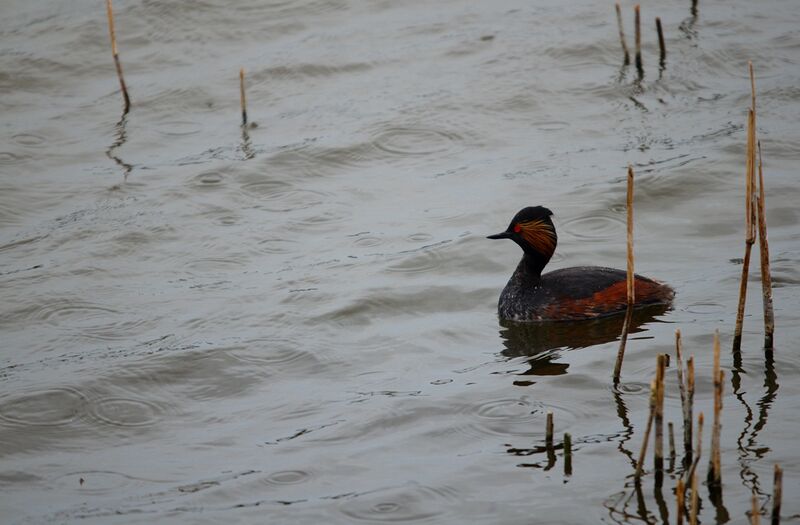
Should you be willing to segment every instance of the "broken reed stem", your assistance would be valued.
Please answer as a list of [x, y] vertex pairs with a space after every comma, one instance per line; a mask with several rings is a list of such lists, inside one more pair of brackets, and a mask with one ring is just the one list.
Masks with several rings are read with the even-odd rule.
[[668, 422], [668, 437], [669, 455], [671, 463], [674, 463], [676, 456], [674, 428], [673, 421]]
[[664, 38], [662, 25], [660, 17], [656, 17], [655, 22], [658, 36], [660, 55], [660, 64], [663, 68], [666, 58], [666, 51]]
[[704, 417], [702, 411], [698, 416], [697, 448], [696, 452], [696, 456], [691, 468], [687, 474], [687, 479], [690, 480], [692, 493], [691, 498], [690, 521], [690, 525], [697, 525], [697, 518], [699, 502], [698, 485], [697, 481], [696, 468], [701, 455], [702, 437], [702, 433]]
[[572, 439], [570, 433], [565, 433], [563, 438], [564, 454], [564, 474], [568, 476], [572, 475]]
[[689, 520], [690, 525], [697, 525], [697, 516], [698, 512], [699, 500], [697, 477], [696, 473], [693, 473], [691, 477], [691, 504]]
[[627, 299], [628, 307], [632, 307], [635, 301], [634, 273], [633, 230], [633, 204], [634, 182], [634, 172], [632, 166], [629, 165], [627, 175], [627, 193], [626, 197], [627, 219]]
[[745, 204], [746, 218], [745, 253], [743, 264], [738, 307], [734, 337], [734, 350], [738, 351], [741, 347], [742, 330], [747, 290], [747, 283], [752, 246], [755, 240], [755, 224], [753, 204], [754, 198], [754, 162], [755, 132], [755, 112], [750, 108], [748, 115], [747, 149], [746, 166], [746, 200]]
[[692, 418], [691, 407], [687, 390], [687, 380], [684, 379], [684, 368], [682, 352], [682, 342], [680, 329], [675, 331], [676, 351], [676, 365], [683, 419], [683, 432], [684, 452], [685, 462], [691, 462], [692, 450]]
[[545, 440], [547, 448], [553, 448], [553, 435], [554, 431], [553, 416], [553, 412], [548, 410], [546, 417], [546, 438]]
[[748, 61], [748, 67], [751, 86], [751, 108], [755, 113], [756, 107], [756, 96], [754, 76], [754, 72], [753, 68], [752, 61]]
[[685, 484], [683, 479], [678, 479], [676, 486], [676, 525], [683, 525], [684, 514], [685, 504]]
[[753, 494], [751, 500], [751, 525], [760, 525], [760, 510], [756, 494]]
[[765, 330], [764, 345], [766, 351], [773, 351], [774, 319], [774, 315], [768, 239], [767, 234], [767, 227], [765, 213], [765, 190], [764, 185], [763, 170], [760, 141], [757, 141], [758, 157], [758, 185], [757, 212], [758, 234], [760, 253], [760, 261]]
[[641, 51], [641, 35], [640, 12], [640, 5], [638, 4], [634, 6], [635, 18], [635, 62], [638, 74], [641, 78], [643, 75], [643, 67]]
[[655, 414], [655, 410], [657, 393], [657, 383], [655, 379], [651, 381], [650, 390], [649, 407], [650, 407], [648, 420], [646, 425], [640, 452], [639, 458], [637, 462], [635, 473], [635, 479], [637, 483], [641, 476], [645, 457], [647, 452], [648, 443]]
[[240, 68], [240, 75], [239, 73], [240, 81], [240, 104], [242, 119], [242, 126], [245, 126], [247, 123], [247, 110], [245, 90], [245, 73], [243, 68]]
[[717, 330], [714, 335], [713, 352], [713, 370], [712, 374], [714, 387], [714, 416], [711, 439], [711, 448], [709, 462], [709, 468], [707, 479], [709, 485], [713, 484], [717, 485], [721, 485], [721, 461], [720, 440], [721, 424], [722, 394], [724, 374], [720, 367], [720, 348], [719, 333]]
[[664, 385], [664, 380], [666, 360], [664, 354], [659, 354], [657, 358], [656, 381], [656, 401], [654, 421], [655, 427], [654, 461], [655, 477], [655, 482], [656, 486], [661, 486], [663, 479], [663, 431]]
[[627, 217], [627, 276], [626, 280], [627, 288], [627, 309], [620, 339], [620, 344], [616, 360], [613, 377], [614, 383], [618, 384], [620, 377], [629, 328], [632, 319], [633, 307], [635, 300], [634, 271], [633, 234], [633, 204], [634, 182], [634, 170], [629, 164], [627, 172], [627, 193], [626, 197]]
[[702, 447], [702, 434], [704, 419], [704, 415], [702, 411], [698, 415], [697, 426], [696, 445], [696, 449], [694, 455], [695, 456], [690, 468], [687, 474], [687, 480], [692, 480], [692, 479], [696, 472], [697, 466], [701, 457]]
[[687, 388], [688, 426], [689, 430], [688, 434], [689, 438], [689, 448], [687, 458], [687, 460], [690, 464], [693, 460], [693, 451], [691, 447], [691, 440], [693, 436], [693, 422], [694, 418], [693, 411], [693, 402], [695, 390], [694, 356], [690, 356], [687, 360]]
[[615, 6], [619, 35], [621, 44], [624, 56], [624, 65], [628, 65], [630, 62], [630, 57], [625, 38], [623, 27], [623, 23], [620, 5], [618, 1]]
[[745, 256], [743, 262], [742, 276], [740, 284], [740, 291], [733, 345], [733, 351], [739, 351], [741, 347], [742, 329], [746, 298], [747, 282], [752, 246], [755, 242], [756, 230], [756, 211], [757, 205], [755, 191], [755, 163], [756, 139], [755, 86], [752, 65], [750, 61], [749, 66], [751, 85], [751, 107], [748, 113], [747, 142], [746, 151], [746, 190], [745, 207], [746, 215]]
[[128, 113], [131, 105], [129, 96], [123, 74], [121, 63], [119, 57], [117, 48], [113, 13], [112, 0], [106, 0], [107, 12], [112, 52], [115, 64], [116, 70], [119, 80], [124, 101], [124, 106], [123, 115]]
[[780, 525], [780, 514], [782, 499], [782, 476], [783, 472], [780, 466], [776, 464], [774, 468], [773, 503], [773, 506], [771, 518], [771, 525]]

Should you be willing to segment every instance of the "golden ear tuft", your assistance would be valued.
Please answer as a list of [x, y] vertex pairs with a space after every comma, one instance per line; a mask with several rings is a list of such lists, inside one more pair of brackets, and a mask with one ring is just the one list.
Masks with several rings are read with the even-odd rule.
[[534, 220], [518, 224], [522, 236], [533, 248], [540, 252], [551, 256], [555, 252], [556, 242], [555, 232], [552, 225], [542, 220]]

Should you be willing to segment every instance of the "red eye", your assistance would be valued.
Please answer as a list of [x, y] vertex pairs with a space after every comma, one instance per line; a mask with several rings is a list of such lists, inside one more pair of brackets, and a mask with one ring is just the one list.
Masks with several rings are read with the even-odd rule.
[[517, 223], [514, 227], [513, 231], [516, 233], [519, 233], [521, 230], [521, 226], [518, 224]]

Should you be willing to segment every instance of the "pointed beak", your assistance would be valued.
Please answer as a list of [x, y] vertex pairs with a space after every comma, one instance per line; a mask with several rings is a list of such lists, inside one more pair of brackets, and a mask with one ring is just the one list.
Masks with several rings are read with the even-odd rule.
[[511, 238], [511, 233], [510, 233], [506, 231], [496, 234], [487, 236], [488, 239], [502, 239]]

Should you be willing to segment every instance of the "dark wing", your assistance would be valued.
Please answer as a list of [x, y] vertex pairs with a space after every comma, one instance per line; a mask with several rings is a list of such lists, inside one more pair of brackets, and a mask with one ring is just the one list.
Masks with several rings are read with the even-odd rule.
[[[624, 311], [627, 307], [627, 293], [626, 272], [621, 270], [601, 267], [573, 267], [550, 272], [542, 276], [543, 285], [551, 294], [551, 300], [544, 309], [545, 317], [556, 319], [581, 319], [599, 317]], [[637, 306], [656, 304], [668, 304], [675, 293], [666, 285], [639, 275], [635, 275], [635, 301]]]

